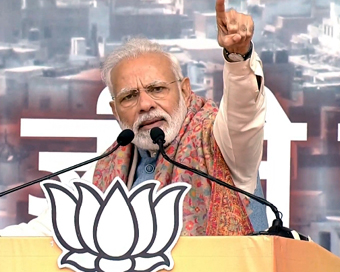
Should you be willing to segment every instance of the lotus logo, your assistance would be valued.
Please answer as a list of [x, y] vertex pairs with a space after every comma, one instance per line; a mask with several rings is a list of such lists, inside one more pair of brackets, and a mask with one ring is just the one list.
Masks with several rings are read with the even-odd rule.
[[50, 181], [44, 182], [42, 186], [52, 211], [52, 221], [54, 233], [54, 239], [63, 252], [57, 261], [60, 268], [67, 267], [75, 271], [157, 271], [163, 269], [171, 270], [174, 264], [171, 252], [178, 239], [182, 228], [182, 217], [184, 196], [189, 190], [191, 186], [185, 183], [175, 183], [158, 191], [159, 181], [148, 181], [141, 184], [129, 192], [125, 184], [117, 177], [103, 194], [95, 185], [76, 180], [72, 182], [74, 188], [70, 188], [63, 184]]

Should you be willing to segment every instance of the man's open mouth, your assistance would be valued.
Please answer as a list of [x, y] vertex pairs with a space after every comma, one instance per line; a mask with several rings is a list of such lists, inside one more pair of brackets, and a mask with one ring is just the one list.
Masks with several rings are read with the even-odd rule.
[[143, 122], [139, 125], [139, 129], [147, 128], [147, 129], [151, 128], [160, 124], [164, 121], [166, 120], [163, 118], [152, 118], [154, 119], [147, 120]]

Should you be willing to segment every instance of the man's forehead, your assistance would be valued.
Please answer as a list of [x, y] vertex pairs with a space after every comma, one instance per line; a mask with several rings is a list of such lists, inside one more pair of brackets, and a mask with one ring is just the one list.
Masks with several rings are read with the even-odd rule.
[[148, 53], [143, 53], [137, 56], [126, 58], [120, 61], [116, 66], [111, 72], [115, 71], [119, 74], [128, 72], [132, 69], [136, 68], [137, 69], [148, 70], [148, 68], [154, 67], [156, 71], [168, 72], [172, 72], [172, 64], [169, 58], [166, 56], [162, 54], [155, 52], [152, 52]]
[[161, 54], [157, 53], [148, 53], [136, 57], [123, 60], [111, 71], [111, 81], [115, 90], [116, 95], [122, 88], [130, 88], [143, 87], [158, 83], [170, 81], [175, 79], [175, 74], [174, 74], [170, 60], [165, 56]]

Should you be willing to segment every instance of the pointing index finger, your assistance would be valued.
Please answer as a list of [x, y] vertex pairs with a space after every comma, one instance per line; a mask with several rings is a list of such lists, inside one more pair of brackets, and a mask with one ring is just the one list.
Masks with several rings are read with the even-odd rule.
[[217, 19], [224, 19], [225, 17], [225, 11], [224, 0], [216, 0], [216, 15]]

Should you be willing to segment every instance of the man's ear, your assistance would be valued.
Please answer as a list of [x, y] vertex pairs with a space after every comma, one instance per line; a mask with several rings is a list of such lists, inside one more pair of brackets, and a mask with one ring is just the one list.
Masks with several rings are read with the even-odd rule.
[[185, 77], [181, 82], [181, 91], [185, 101], [187, 107], [189, 107], [190, 103], [190, 99], [192, 91], [189, 78], [187, 77]]

